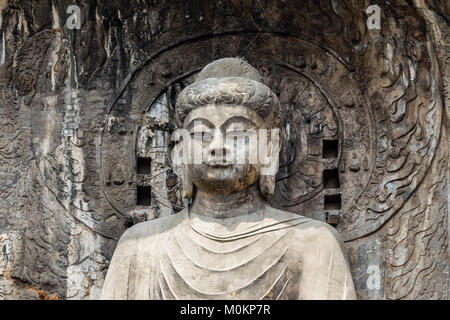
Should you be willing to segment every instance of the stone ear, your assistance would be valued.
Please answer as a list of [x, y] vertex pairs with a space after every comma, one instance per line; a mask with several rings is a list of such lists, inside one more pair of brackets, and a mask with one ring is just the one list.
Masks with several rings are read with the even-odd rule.
[[278, 136], [274, 141], [271, 139], [269, 140], [268, 145], [269, 156], [271, 160], [269, 166], [273, 170], [267, 170], [268, 168], [262, 170], [270, 174], [260, 174], [259, 179], [259, 184], [262, 195], [267, 197], [274, 195], [275, 187], [275, 179], [279, 164], [279, 154], [281, 149], [280, 140], [280, 131], [272, 129], [272, 134], [277, 134]]
[[266, 197], [268, 196], [272, 196], [274, 194], [275, 186], [275, 175], [260, 175], [259, 178], [259, 185], [261, 194]]
[[191, 178], [189, 174], [187, 157], [186, 156], [185, 152], [186, 152], [184, 149], [185, 145], [184, 143], [180, 143], [175, 146], [174, 151], [176, 151], [178, 159], [180, 162], [181, 172], [182, 178], [182, 197], [186, 199], [191, 200], [193, 196], [194, 186]]
[[193, 195], [194, 187], [193, 183], [188, 171], [188, 165], [186, 164], [182, 164], [182, 196], [186, 199], [192, 199]]

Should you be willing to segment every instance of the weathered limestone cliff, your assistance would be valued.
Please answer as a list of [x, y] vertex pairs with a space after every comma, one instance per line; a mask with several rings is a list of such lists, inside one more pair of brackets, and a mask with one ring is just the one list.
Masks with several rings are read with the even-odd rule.
[[[450, 64], [449, 1], [445, 0], [341, 0], [224, 0], [220, 1], [186, 0], [75, 1], [55, 0], [30, 1], [1, 0], [0, 8], [0, 299], [98, 299], [111, 257], [121, 234], [134, 223], [177, 213], [187, 204], [180, 194], [182, 183], [178, 170], [170, 161], [171, 142], [170, 135], [176, 127], [174, 108], [178, 93], [195, 79], [198, 72], [208, 63], [222, 57], [243, 57], [259, 70], [267, 85], [278, 95], [283, 107], [283, 127], [284, 141], [273, 206], [330, 223], [344, 236], [358, 299], [449, 299], [448, 228], [448, 137]], [[372, 5], [380, 7], [380, 26], [372, 25], [374, 14], [365, 10]]]

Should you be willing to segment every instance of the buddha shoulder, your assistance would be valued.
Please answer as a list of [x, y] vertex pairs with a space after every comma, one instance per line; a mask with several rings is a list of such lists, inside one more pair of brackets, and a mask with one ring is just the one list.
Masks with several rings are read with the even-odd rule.
[[295, 233], [297, 238], [301, 241], [306, 244], [319, 244], [326, 246], [333, 247], [337, 245], [342, 246], [343, 242], [339, 233], [333, 227], [326, 223], [318, 220], [309, 219], [306, 223], [295, 226], [296, 231]]
[[185, 215], [181, 212], [177, 214], [159, 218], [154, 220], [139, 223], [133, 226], [124, 232], [119, 241], [118, 246], [125, 243], [135, 243], [152, 239], [158, 237], [163, 236], [169, 232], [174, 228], [181, 222]]
[[300, 243], [306, 246], [317, 245], [325, 246], [331, 248], [343, 247], [343, 242], [339, 233], [339, 232], [327, 223], [292, 213], [272, 208], [271, 212], [273, 217], [282, 221], [288, 221], [288, 223], [293, 229], [293, 235], [295, 238], [295, 243]]

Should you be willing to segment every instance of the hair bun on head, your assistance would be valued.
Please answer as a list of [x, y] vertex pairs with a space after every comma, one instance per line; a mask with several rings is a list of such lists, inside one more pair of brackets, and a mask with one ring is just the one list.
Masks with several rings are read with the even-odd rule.
[[263, 83], [262, 78], [257, 70], [241, 58], [222, 58], [224, 59], [219, 59], [205, 66], [199, 74], [196, 81], [200, 81], [209, 78], [238, 77], [256, 81]]
[[176, 111], [176, 120], [181, 128], [185, 118], [192, 110], [209, 104], [224, 105], [238, 105], [246, 107], [258, 113], [267, 123], [271, 127], [279, 126], [281, 121], [280, 117], [281, 109], [278, 97], [274, 94], [270, 88], [263, 84], [262, 78], [256, 69], [241, 58], [224, 58], [215, 61], [205, 66], [198, 76], [196, 81], [181, 92], [177, 100]]

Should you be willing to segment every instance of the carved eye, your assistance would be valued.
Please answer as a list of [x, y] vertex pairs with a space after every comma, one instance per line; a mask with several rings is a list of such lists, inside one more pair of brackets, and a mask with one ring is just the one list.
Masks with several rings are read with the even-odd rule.
[[195, 131], [191, 132], [191, 136], [195, 141], [202, 142], [211, 142], [212, 138], [212, 133], [208, 130], [198, 130], [200, 131]]
[[212, 135], [210, 131], [205, 131], [203, 132], [202, 133], [202, 141], [205, 142], [211, 142], [212, 140], [213, 135]]
[[231, 138], [242, 138], [246, 136], [246, 130], [242, 129], [238, 129], [237, 128], [233, 129], [227, 130], [227, 136], [229, 136]]
[[245, 136], [246, 131], [246, 127], [244, 123], [238, 122], [234, 122], [236, 123], [231, 123], [226, 130], [226, 135], [230, 137], [231, 138], [239, 138]]

